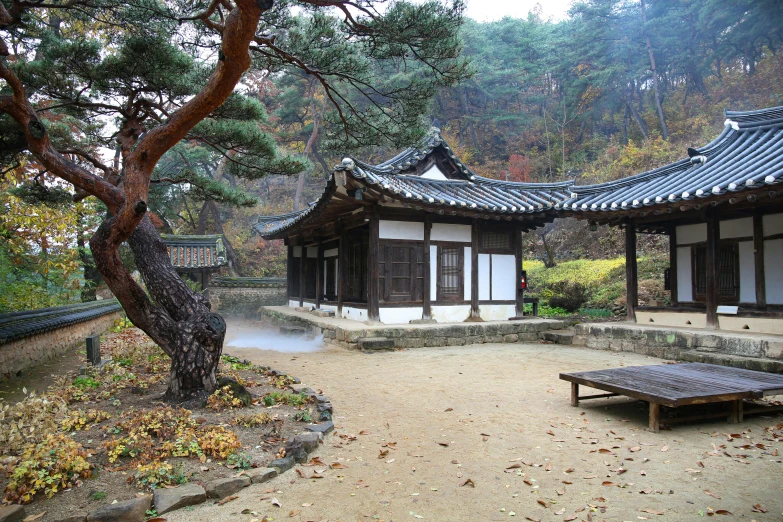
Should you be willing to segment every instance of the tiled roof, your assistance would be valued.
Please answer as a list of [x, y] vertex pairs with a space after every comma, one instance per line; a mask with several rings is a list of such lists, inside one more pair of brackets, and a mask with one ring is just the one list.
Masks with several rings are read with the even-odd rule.
[[225, 251], [222, 240], [222, 235], [179, 235], [161, 234], [161, 238], [166, 245], [170, 260], [175, 268], [184, 269], [215, 268], [226, 264]]
[[33, 335], [39, 334], [93, 319], [111, 313], [122, 311], [121, 307], [115, 299], [111, 299], [56, 307], [4, 314], [0, 315], [0, 344], [2, 344]]
[[573, 186], [569, 197], [558, 208], [581, 213], [588, 212], [611, 212], [715, 197], [778, 184], [783, 180], [783, 106], [754, 111], [725, 111], [726, 120], [723, 132], [712, 142], [691, 152], [693, 156], [648, 172], [605, 183], [587, 186]]
[[275, 288], [284, 287], [288, 284], [286, 278], [258, 277], [213, 277], [210, 281], [210, 286], [214, 287], [235, 288], [233, 287], [244, 288]]
[[[393, 158], [376, 166], [349, 157], [336, 167], [321, 197], [302, 211], [276, 216], [262, 216], [253, 229], [264, 237], [277, 236], [319, 214], [335, 192], [335, 174], [344, 172], [356, 185], [370, 189], [389, 199], [434, 211], [450, 211], [477, 214], [487, 217], [502, 216], [512, 218], [516, 216], [539, 214], [543, 223], [554, 218], [552, 211], [558, 203], [569, 197], [572, 181], [556, 183], [525, 183], [501, 181], [478, 176], [460, 161], [435, 128], [417, 146], [407, 149]], [[436, 155], [448, 164], [448, 172], [443, 173], [450, 179], [432, 179], [419, 175], [433, 164], [433, 159]]]

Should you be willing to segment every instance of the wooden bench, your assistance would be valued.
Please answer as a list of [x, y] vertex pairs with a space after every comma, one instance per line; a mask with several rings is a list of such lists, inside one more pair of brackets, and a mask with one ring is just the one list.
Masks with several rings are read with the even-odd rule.
[[[783, 376], [761, 372], [701, 363], [686, 363], [628, 367], [582, 372], [560, 374], [560, 379], [571, 382], [571, 405], [577, 408], [580, 400], [596, 399], [622, 395], [649, 402], [649, 430], [659, 432], [661, 421], [661, 407], [675, 408], [688, 405], [727, 402], [729, 407], [727, 413], [709, 414], [665, 420], [665, 424], [726, 416], [730, 423], [742, 422], [744, 413], [754, 413], [759, 410], [744, 411], [744, 399], [757, 399], [770, 395], [783, 394]], [[579, 384], [605, 391], [610, 393], [579, 396]], [[768, 407], [762, 411], [782, 410], [783, 407]]]
[[532, 315], [536, 317], [538, 316], [539, 298], [535, 297], [524, 297], [523, 299], [523, 303], [526, 304], [531, 303], [532, 305], [533, 310], [532, 311]]

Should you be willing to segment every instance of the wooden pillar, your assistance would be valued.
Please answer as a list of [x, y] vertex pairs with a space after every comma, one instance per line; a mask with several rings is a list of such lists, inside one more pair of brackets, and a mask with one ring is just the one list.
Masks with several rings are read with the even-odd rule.
[[469, 319], [474, 320], [481, 320], [479, 310], [479, 269], [478, 265], [479, 237], [479, 223], [478, 219], [473, 219], [472, 223], [471, 246], [471, 306]]
[[718, 277], [719, 229], [719, 222], [717, 213], [713, 208], [709, 208], [707, 212], [706, 267], [706, 325], [707, 329], [715, 329], [718, 325], [717, 308], [719, 304]]
[[638, 283], [637, 278], [638, 274], [637, 267], [637, 241], [635, 223], [630, 218], [626, 223], [625, 236], [626, 258], [626, 276], [627, 298], [626, 309], [627, 307], [627, 319], [631, 321], [636, 321], [635, 310], [638, 305]]
[[676, 305], [678, 300], [677, 275], [677, 249], [676, 226], [672, 226], [669, 235], [669, 254], [670, 258], [669, 273], [670, 294], [671, 298], [671, 305]]
[[756, 305], [758, 309], [762, 310], [766, 309], [766, 290], [765, 277], [764, 254], [763, 223], [761, 214], [757, 212], [753, 216], [753, 230], [754, 252], [755, 282]]
[[524, 291], [519, 288], [521, 279], [523, 259], [523, 254], [521, 234], [522, 233], [520, 225], [516, 224], [513, 229], [513, 243], [515, 254], [515, 282], [514, 282], [516, 293], [515, 316], [518, 318], [523, 318], [524, 312]]
[[345, 230], [342, 230], [340, 234], [338, 248], [338, 267], [337, 290], [337, 316], [342, 318], [342, 313], [344, 293], [344, 289], [346, 277], [346, 261], [347, 257], [346, 253], [347, 243]]
[[316, 309], [320, 309], [320, 306], [323, 299], [324, 289], [324, 269], [323, 265], [324, 261], [324, 255], [323, 242], [319, 241], [317, 248], [316, 275], [316, 303], [315, 305]]
[[379, 312], [379, 223], [378, 210], [377, 205], [373, 207], [369, 225], [369, 244], [367, 260], [368, 262], [367, 280], [368, 302], [368, 319], [371, 321], [380, 321]]
[[302, 307], [304, 306], [305, 282], [305, 273], [306, 253], [307, 249], [303, 244], [300, 248], [299, 278], [299, 306]]
[[425, 216], [424, 229], [424, 263], [423, 286], [422, 290], [423, 302], [422, 320], [431, 320], [431, 265], [432, 261], [430, 252], [431, 234], [432, 225], [431, 216]]
[[296, 276], [294, 273], [293, 264], [294, 262], [293, 247], [289, 242], [287, 249], [287, 287], [286, 306], [288, 306], [293, 295], [293, 281]]

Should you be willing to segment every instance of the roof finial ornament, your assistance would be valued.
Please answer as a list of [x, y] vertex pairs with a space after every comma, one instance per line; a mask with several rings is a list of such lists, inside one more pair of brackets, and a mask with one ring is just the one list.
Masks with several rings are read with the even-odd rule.
[[355, 167], [355, 163], [354, 160], [349, 157], [345, 157], [342, 161], [342, 167], [346, 170], [352, 171]]

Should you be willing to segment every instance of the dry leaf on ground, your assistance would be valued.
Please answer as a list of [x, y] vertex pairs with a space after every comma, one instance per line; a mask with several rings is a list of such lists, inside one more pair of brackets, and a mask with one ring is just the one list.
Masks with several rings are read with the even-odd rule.
[[218, 502], [218, 505], [223, 505], [236, 499], [239, 498], [238, 496], [234, 495], [227, 497]]

